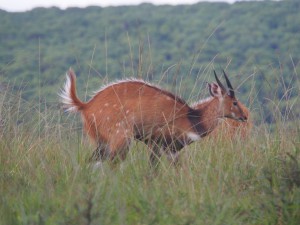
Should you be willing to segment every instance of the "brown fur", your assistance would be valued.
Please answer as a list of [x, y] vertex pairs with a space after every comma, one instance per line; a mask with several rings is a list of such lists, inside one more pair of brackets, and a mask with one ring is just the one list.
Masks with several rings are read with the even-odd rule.
[[[185, 146], [198, 139], [207, 135], [217, 126], [219, 118], [228, 117], [233, 117], [236, 119], [246, 120], [247, 118], [234, 96], [230, 98], [215, 82], [209, 85], [211, 95], [213, 96], [211, 100], [198, 105], [196, 108], [191, 108], [185, 101], [169, 92], [163, 90], [142, 81], [133, 80], [129, 81], [123, 81], [109, 85], [101, 90], [88, 102], [84, 103], [77, 98], [75, 84], [76, 78], [74, 73], [71, 69], [68, 74], [69, 83], [66, 83], [64, 92], [61, 95], [66, 106], [71, 111], [80, 111], [82, 116], [85, 131], [96, 143], [98, 147], [94, 153], [92, 158], [99, 159], [108, 158], [113, 159], [117, 156], [124, 160], [130, 144], [133, 139], [141, 140], [148, 145], [151, 152], [150, 158], [152, 162], [160, 155], [161, 149], [171, 154], [175, 153]], [[234, 101], [237, 105], [233, 106]]]
[[212, 138], [222, 137], [223, 138], [232, 140], [238, 138], [246, 139], [249, 135], [253, 125], [251, 121], [251, 118], [250, 113], [248, 109], [245, 105], [241, 104], [240, 106], [243, 111], [248, 119], [244, 122], [240, 122], [233, 119], [228, 118], [224, 118], [220, 123], [217, 128], [213, 130], [209, 137]]

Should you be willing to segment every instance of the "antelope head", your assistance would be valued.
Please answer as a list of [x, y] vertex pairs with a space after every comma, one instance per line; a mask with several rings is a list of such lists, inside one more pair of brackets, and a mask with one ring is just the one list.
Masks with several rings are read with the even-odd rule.
[[217, 97], [218, 98], [220, 102], [220, 106], [221, 116], [222, 117], [230, 118], [235, 120], [244, 122], [247, 121], [247, 117], [245, 113], [243, 112], [241, 104], [237, 99], [235, 96], [235, 93], [231, 83], [228, 78], [224, 70], [223, 69], [223, 74], [226, 81], [227, 87], [228, 88], [225, 87], [219, 79], [215, 71], [214, 72], [215, 78], [217, 83], [212, 83], [208, 84], [210, 93], [213, 97]]

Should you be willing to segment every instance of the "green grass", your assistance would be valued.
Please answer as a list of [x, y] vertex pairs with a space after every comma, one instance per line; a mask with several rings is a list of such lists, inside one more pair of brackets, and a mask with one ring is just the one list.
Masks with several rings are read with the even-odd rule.
[[290, 127], [279, 121], [273, 126], [271, 134], [269, 127], [262, 125], [254, 129], [249, 139], [228, 141], [221, 138], [212, 139], [208, 138], [187, 147], [181, 152], [180, 163], [177, 167], [170, 165], [166, 158], [162, 158], [158, 169], [155, 173], [149, 169], [147, 150], [143, 144], [135, 143], [125, 161], [115, 166], [105, 161], [102, 168], [94, 170], [87, 162], [94, 148], [81, 133], [81, 126], [78, 117], [62, 115], [58, 108], [49, 108], [45, 105], [36, 107], [33, 103], [24, 102], [18, 97], [6, 93], [1, 95], [0, 158], [0, 224], [202, 224], [300, 224], [300, 144], [300, 123], [296, 122]]

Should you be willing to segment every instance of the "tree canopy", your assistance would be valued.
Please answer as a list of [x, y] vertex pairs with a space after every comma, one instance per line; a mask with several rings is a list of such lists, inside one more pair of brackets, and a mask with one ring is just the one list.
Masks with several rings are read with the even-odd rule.
[[56, 8], [37, 8], [30, 11], [19, 13], [0, 12], [0, 83], [13, 85], [15, 89], [21, 89], [25, 99], [45, 99], [49, 102], [57, 102], [57, 93], [62, 85], [65, 72], [72, 66], [78, 77], [78, 88], [82, 97], [87, 88], [89, 93], [108, 81], [125, 77], [139, 77], [159, 83], [192, 101], [205, 94], [205, 81], [213, 81], [212, 70], [221, 71], [225, 68], [238, 90], [240, 98], [250, 107], [255, 108], [262, 104], [266, 122], [272, 122], [273, 118], [268, 118], [268, 111], [279, 109], [280, 113], [290, 113], [289, 118], [296, 118], [300, 116], [299, 98], [300, 46], [300, 1], [261, 1], [259, 2], [237, 2], [233, 4], [219, 3], [200, 3], [192, 5], [165, 6], [156, 6], [149, 4], [142, 4], [138, 6], [71, 8], [64, 10]]

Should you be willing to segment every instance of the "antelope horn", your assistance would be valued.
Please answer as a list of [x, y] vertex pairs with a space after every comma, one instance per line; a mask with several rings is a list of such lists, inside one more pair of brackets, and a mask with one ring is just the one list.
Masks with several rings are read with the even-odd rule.
[[227, 85], [229, 89], [229, 95], [232, 97], [236, 96], [235, 95], [234, 90], [226, 74], [224, 70], [223, 71], [223, 72]]
[[214, 72], [215, 78], [218, 84], [221, 88], [223, 90], [226, 92], [227, 92], [225, 87], [224, 86], [218, 78], [218, 77], [214, 69]]

